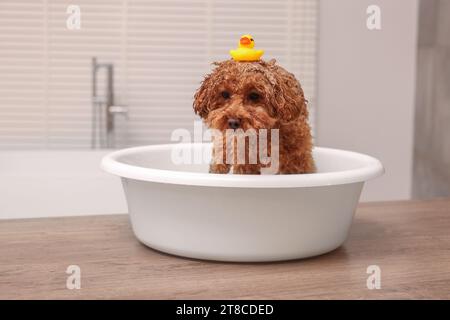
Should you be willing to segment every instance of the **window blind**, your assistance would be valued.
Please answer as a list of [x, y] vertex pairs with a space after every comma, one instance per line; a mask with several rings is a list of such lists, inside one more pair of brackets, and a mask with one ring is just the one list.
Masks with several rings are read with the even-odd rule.
[[[193, 129], [193, 121], [197, 119], [192, 110], [192, 98], [204, 74], [210, 71], [212, 61], [229, 59], [228, 50], [235, 47], [241, 34], [250, 33], [255, 37], [257, 47], [265, 50], [264, 59], [276, 58], [279, 63], [298, 77], [310, 102], [311, 117], [310, 122], [314, 126], [317, 35], [317, 0], [248, 1], [226, 0], [174, 0], [164, 1], [126, 0], [3, 0], [0, 5], [0, 149], [15, 148], [89, 148], [91, 136], [91, 57], [96, 56], [100, 62], [114, 63], [115, 103], [129, 106], [129, 117], [118, 125], [116, 146], [127, 146], [169, 142], [171, 132], [177, 128]], [[69, 30], [66, 26], [67, 6], [77, 4], [81, 11], [81, 30]], [[98, 83], [101, 91], [106, 76], [100, 73]]]

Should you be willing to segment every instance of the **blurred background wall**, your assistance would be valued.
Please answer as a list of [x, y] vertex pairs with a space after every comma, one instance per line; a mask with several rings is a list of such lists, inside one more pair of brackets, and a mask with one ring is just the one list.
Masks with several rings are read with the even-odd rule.
[[[380, 159], [385, 166], [386, 172], [384, 176], [369, 183], [363, 188], [362, 200], [387, 200], [411, 198], [414, 131], [414, 114], [417, 38], [418, 0], [338, 0], [320, 0], [319, 52], [318, 69], [318, 100], [316, 128], [317, 141], [319, 145], [364, 152]], [[381, 30], [369, 30], [365, 22], [369, 16], [366, 12], [367, 8], [375, 3], [381, 9]]]
[[[120, 180], [101, 171], [98, 166], [99, 159], [109, 150], [91, 150], [92, 103], [91, 98], [91, 56], [114, 64], [114, 87], [116, 104], [129, 106], [129, 119], [122, 118], [117, 133], [117, 147], [169, 142], [172, 130], [176, 128], [192, 129], [193, 119], [199, 119], [192, 113], [192, 95], [214, 60], [229, 59], [228, 50], [236, 46], [240, 34], [252, 33], [259, 48], [266, 49], [265, 59], [276, 58], [280, 64], [295, 74], [301, 82], [310, 103], [313, 134], [317, 145], [363, 152], [379, 158], [387, 168], [384, 176], [365, 185], [361, 201], [425, 198], [450, 195], [450, 0], [284, 0], [276, 1], [252, 0], [0, 0], [0, 174], [0, 218], [59, 215], [120, 213], [126, 211]], [[81, 30], [69, 30], [66, 25], [68, 5], [79, 5], [81, 12]], [[368, 30], [366, 23], [368, 18], [367, 7], [376, 4], [381, 9], [381, 30]], [[99, 94], [104, 93], [105, 74], [99, 73]]]
[[420, 4], [418, 61], [415, 131], [415, 137], [413, 183], [413, 197], [418, 198], [424, 198], [444, 196], [450, 195], [450, 17], [450, 0], [421, 0]]

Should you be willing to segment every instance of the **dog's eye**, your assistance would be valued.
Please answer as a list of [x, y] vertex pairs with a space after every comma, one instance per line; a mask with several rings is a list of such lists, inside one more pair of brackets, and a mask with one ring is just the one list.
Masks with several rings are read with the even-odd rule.
[[259, 94], [255, 92], [251, 92], [248, 97], [249, 100], [254, 101], [258, 101], [260, 99], [260, 95]]
[[230, 97], [230, 93], [227, 91], [222, 91], [222, 92], [221, 94], [224, 99], [229, 99]]

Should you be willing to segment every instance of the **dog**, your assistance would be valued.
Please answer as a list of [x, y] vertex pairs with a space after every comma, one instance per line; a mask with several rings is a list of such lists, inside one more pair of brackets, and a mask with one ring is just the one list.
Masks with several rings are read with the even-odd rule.
[[[251, 155], [248, 142], [245, 148], [245, 163], [236, 161], [236, 142], [232, 148], [229, 142], [237, 137], [226, 139], [224, 133], [230, 131], [238, 131], [245, 132], [250, 129], [259, 133], [262, 128], [269, 132], [268, 137], [272, 139], [275, 134], [270, 134], [275, 128], [279, 139], [277, 147], [279, 155], [278, 165], [273, 173], [278, 174], [296, 174], [311, 173], [315, 171], [315, 166], [312, 154], [313, 145], [311, 131], [308, 121], [308, 114], [307, 103], [301, 85], [293, 75], [277, 64], [275, 60], [266, 61], [262, 60], [248, 62], [229, 60], [212, 63], [216, 66], [213, 71], [205, 77], [194, 96], [193, 108], [195, 113], [201, 117], [207, 126], [215, 131], [223, 134], [219, 138], [213, 137], [213, 143], [212, 160], [210, 166], [210, 173], [225, 174], [231, 172], [235, 174], [259, 174], [270, 165], [260, 160], [255, 163], [247, 160]], [[264, 151], [273, 159], [274, 145], [269, 145]], [[231, 149], [235, 151], [232, 160], [226, 161], [225, 156]], [[257, 144], [257, 154], [263, 151], [261, 144]]]

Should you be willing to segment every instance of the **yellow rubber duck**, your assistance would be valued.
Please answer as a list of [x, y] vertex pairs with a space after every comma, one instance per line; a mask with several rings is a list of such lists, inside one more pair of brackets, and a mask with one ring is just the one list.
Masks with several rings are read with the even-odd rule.
[[235, 61], [258, 61], [265, 52], [262, 50], [257, 50], [253, 49], [255, 44], [252, 36], [248, 34], [241, 36], [239, 41], [238, 48], [234, 50], [230, 50], [230, 54]]

